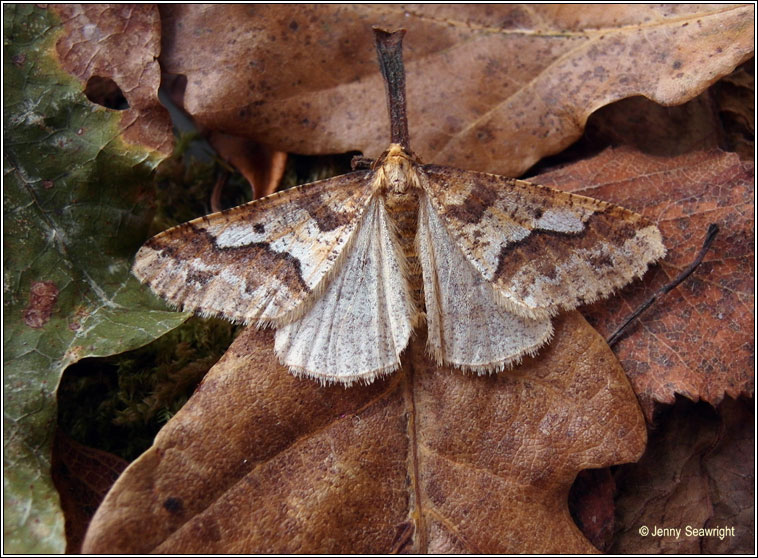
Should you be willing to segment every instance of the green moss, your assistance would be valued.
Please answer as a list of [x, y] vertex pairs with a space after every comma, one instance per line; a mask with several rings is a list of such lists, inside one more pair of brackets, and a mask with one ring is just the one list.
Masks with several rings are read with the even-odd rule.
[[207, 372], [223, 354], [240, 328], [224, 320], [193, 318], [145, 347], [110, 357], [85, 359], [67, 369], [64, 375], [58, 392], [59, 410], [59, 426], [80, 443], [114, 453], [130, 461], [137, 457], [150, 446], [159, 429], [182, 407]]

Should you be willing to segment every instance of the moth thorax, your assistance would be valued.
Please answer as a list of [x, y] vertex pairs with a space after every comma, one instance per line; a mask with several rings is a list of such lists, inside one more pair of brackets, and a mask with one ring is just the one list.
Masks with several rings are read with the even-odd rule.
[[418, 185], [418, 181], [416, 177], [415, 170], [407, 159], [399, 157], [398, 158], [388, 159], [383, 167], [384, 173], [384, 187], [387, 194], [403, 195]]
[[416, 164], [400, 145], [392, 144], [382, 159], [379, 161], [381, 165], [377, 174], [380, 189], [386, 194], [394, 194], [401, 195], [415, 188], [419, 188], [419, 182], [416, 170]]

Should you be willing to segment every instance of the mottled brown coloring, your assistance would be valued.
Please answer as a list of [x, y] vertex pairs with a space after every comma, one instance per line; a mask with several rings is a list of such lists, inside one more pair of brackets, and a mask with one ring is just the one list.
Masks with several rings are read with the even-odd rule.
[[334, 211], [328, 204], [324, 203], [321, 193], [310, 197], [302, 197], [298, 202], [298, 206], [306, 210], [322, 232], [327, 232], [343, 226], [348, 223], [353, 217], [353, 213], [343, 213]]
[[[563, 260], [569, 259], [578, 250], [588, 250], [598, 246], [603, 240], [610, 240], [613, 244], [620, 245], [625, 241], [635, 236], [638, 227], [628, 225], [619, 219], [619, 215], [614, 211], [592, 214], [584, 230], [578, 233], [566, 233], [540, 229], [535, 229], [524, 239], [503, 246], [499, 255], [495, 277], [505, 282], [525, 266], [535, 267], [540, 266], [544, 271], [538, 275], [552, 276], [546, 272], [548, 267], [554, 270], [560, 267]], [[612, 265], [607, 255], [594, 259], [605, 266]], [[630, 212], [622, 210], [630, 216], [635, 216]]]
[[[289, 253], [272, 251], [267, 243], [261, 242], [238, 247], [219, 247], [213, 235], [189, 222], [182, 228], [174, 229], [174, 235], [183, 241], [167, 244], [167, 237], [156, 237], [148, 241], [145, 245], [159, 252], [161, 258], [171, 259], [178, 262], [190, 260], [202, 254], [214, 254], [215, 263], [223, 265], [243, 267], [248, 262], [259, 262], [280, 283], [294, 289], [310, 292], [308, 285], [303, 281], [300, 262]], [[209, 273], [192, 271], [192, 279], [201, 284], [205, 284], [213, 275]], [[262, 276], [261, 281], [268, 279]], [[250, 283], [248, 290], [252, 288]]]
[[[481, 181], [477, 181], [464, 201], [459, 204], [450, 205], [446, 207], [446, 213], [451, 217], [459, 221], [466, 223], [478, 223], [487, 209], [492, 206], [496, 198], [496, 193], [491, 189], [486, 187]], [[460, 179], [460, 170], [451, 168], [429, 165], [424, 166], [424, 168], [434, 172], [438, 181], [441, 177], [444, 181], [441, 185], [442, 189], [446, 187], [447, 180], [453, 188]]]

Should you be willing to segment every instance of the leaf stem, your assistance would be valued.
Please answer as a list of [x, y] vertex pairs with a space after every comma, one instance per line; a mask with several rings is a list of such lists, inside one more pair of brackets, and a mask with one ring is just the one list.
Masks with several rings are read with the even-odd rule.
[[702, 261], [719, 231], [718, 225], [710, 223], [701, 249], [694, 261], [686, 268], [672, 281], [664, 286], [655, 293], [632, 314], [607, 340], [608, 345], [612, 347], [620, 338], [629, 324], [645, 311], [659, 298], [671, 291], [692, 274]]
[[385, 88], [387, 95], [391, 129], [391, 142], [402, 146], [406, 151], [410, 152], [409, 136], [406, 109], [405, 82], [405, 76], [402, 53], [402, 41], [405, 33], [404, 29], [392, 32], [377, 27], [373, 27], [374, 32], [379, 64], [385, 83]]

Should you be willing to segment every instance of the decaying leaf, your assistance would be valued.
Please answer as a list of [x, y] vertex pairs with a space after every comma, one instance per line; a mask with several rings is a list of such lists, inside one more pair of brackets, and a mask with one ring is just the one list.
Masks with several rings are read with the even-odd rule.
[[211, 132], [208, 139], [210, 143], [222, 158], [226, 160], [239, 170], [247, 180], [252, 190], [253, 198], [257, 199], [275, 192], [281, 180], [285, 170], [287, 158], [286, 152], [272, 150], [264, 145], [246, 138], [217, 132]]
[[755, 152], [754, 141], [755, 129], [754, 125], [755, 115], [755, 60], [750, 60], [740, 66], [733, 72], [715, 84], [713, 90], [713, 95], [718, 107], [720, 116], [722, 120], [728, 150], [737, 152], [743, 160], [753, 161]]
[[55, 436], [52, 466], [52, 478], [61, 497], [61, 503], [66, 519], [66, 553], [79, 553], [87, 527], [97, 508], [108, 491], [129, 463], [125, 460], [110, 453], [83, 446], [58, 429]]
[[160, 60], [165, 72], [186, 76], [184, 108], [206, 128], [251, 138], [283, 151], [302, 153], [340, 153], [358, 149], [375, 158], [387, 147], [382, 80], [376, 69], [371, 48], [370, 25], [408, 29], [406, 60], [410, 120], [415, 150], [425, 162], [518, 176], [543, 156], [560, 151], [579, 137], [588, 116], [603, 105], [638, 94], [668, 106], [689, 100], [752, 55], [754, 7], [750, 5], [584, 6], [466, 5], [317, 5], [313, 6], [221, 5], [162, 5], [164, 47]]
[[585, 147], [596, 146], [628, 146], [644, 153], [661, 157], [679, 155], [693, 151], [715, 149], [719, 147], [718, 131], [720, 124], [714, 111], [709, 89], [704, 93], [681, 105], [670, 107], [663, 106], [642, 97], [631, 97], [603, 107], [591, 115], [587, 122], [585, 133], [578, 145], [574, 145], [566, 151], [570, 153], [585, 144]]
[[82, 358], [117, 353], [146, 343], [185, 320], [187, 316], [166, 311], [160, 302], [146, 293], [128, 273], [130, 259], [151, 221], [150, 173], [164, 156], [150, 147], [129, 144], [123, 138], [119, 114], [88, 101], [80, 80], [64, 72], [55, 56], [55, 45], [64, 30], [52, 12], [36, 5], [3, 5], [4, 21], [4, 181], [3, 321], [4, 551], [10, 553], [62, 553], [65, 543], [59, 498], [50, 476], [50, 455], [56, 419], [56, 389], [63, 369]]
[[[648, 450], [639, 462], [625, 467], [618, 480], [623, 496], [617, 501], [618, 532], [612, 552], [623, 554], [669, 553], [680, 554], [750, 554], [755, 551], [754, 436], [754, 404], [748, 400], [727, 398], [715, 409], [703, 403], [695, 404], [680, 398], [658, 418], [659, 425], [651, 435]], [[658, 535], [654, 534], [654, 527], [668, 530]], [[642, 527], [649, 529], [646, 536], [639, 535]]]
[[661, 158], [624, 148], [607, 150], [595, 157], [534, 178], [546, 184], [624, 205], [647, 216], [660, 227], [669, 254], [652, 273], [649, 281], [632, 285], [616, 297], [588, 308], [592, 321], [605, 336], [610, 335], [623, 319], [660, 287], [671, 280], [691, 262], [701, 245], [709, 223], [718, 223], [721, 231], [705, 261], [694, 275], [641, 318], [641, 323], [614, 347], [650, 419], [655, 401], [672, 403], [676, 393], [718, 404], [726, 394], [733, 398], [754, 393], [753, 358], [754, 330], [753, 264], [754, 190], [752, 164], [741, 161], [737, 155], [717, 151], [697, 151], [674, 157]]
[[[643, 97], [638, 96], [624, 99], [598, 109], [588, 118], [582, 138], [560, 153], [543, 159], [528, 172], [527, 176], [535, 175], [578, 160], [590, 158], [610, 146], [617, 147], [626, 146], [640, 152], [661, 157], [682, 155], [689, 152], [719, 149], [730, 152], [734, 150], [735, 143], [740, 142], [744, 149], [753, 149], [753, 132], [744, 125], [737, 124], [748, 114], [753, 114], [752, 97], [747, 95], [748, 88], [742, 85], [746, 80], [746, 67], [753, 67], [752, 59], [721, 79], [701, 94], [681, 105], [663, 106]], [[729, 119], [732, 110], [739, 113], [742, 118]], [[746, 161], [753, 157], [740, 156]]]
[[627, 380], [604, 341], [575, 311], [556, 320], [556, 343], [514, 372], [480, 377], [437, 367], [426, 357], [422, 341], [414, 338], [401, 372], [365, 387], [319, 386], [312, 381], [294, 378], [270, 356], [273, 334], [248, 328], [206, 378], [190, 401], [159, 434], [153, 447], [126, 470], [97, 512], [86, 537], [84, 552], [243, 552], [301, 553], [432, 552], [588, 552], [594, 549], [571, 521], [567, 506], [567, 493], [578, 470], [635, 460], [644, 448], [646, 436], [644, 421]]
[[157, 7], [149, 4], [59, 4], [51, 6], [61, 18], [64, 29], [56, 44], [56, 51], [62, 67], [91, 86], [110, 82], [123, 96], [128, 106], [120, 117], [123, 137], [127, 142], [148, 147], [166, 155], [171, 153], [173, 145], [173, 133], [168, 112], [158, 101], [161, 72], [157, 58], [160, 53], [161, 23]]
[[49, 320], [52, 314], [59, 295], [59, 290], [55, 282], [51, 281], [36, 281], [31, 284], [29, 291], [29, 304], [24, 310], [23, 319], [25, 324], [30, 327], [35, 329], [42, 328]]

